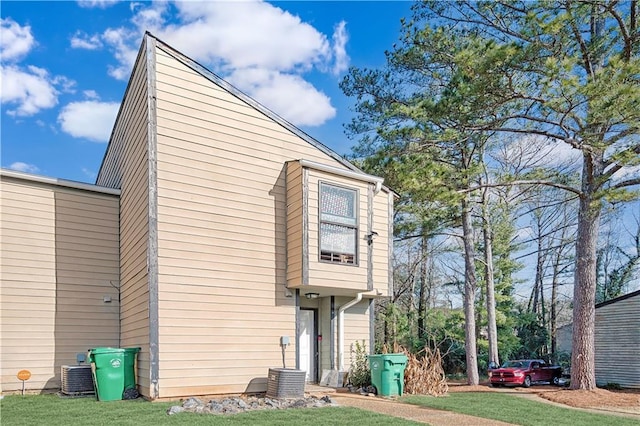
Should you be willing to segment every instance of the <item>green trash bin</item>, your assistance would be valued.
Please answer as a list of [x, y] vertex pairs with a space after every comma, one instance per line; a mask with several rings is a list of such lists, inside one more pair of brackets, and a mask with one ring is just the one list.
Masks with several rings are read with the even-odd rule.
[[381, 354], [369, 355], [369, 361], [371, 374], [372, 384], [377, 390], [378, 395], [383, 396], [402, 396], [404, 389], [404, 373], [407, 362], [407, 358], [405, 354], [399, 353], [393, 354]]
[[89, 349], [88, 359], [92, 366], [93, 379], [97, 397], [99, 401], [107, 401], [120, 400], [124, 399], [125, 392], [129, 395], [135, 393], [137, 398], [135, 362], [137, 354], [141, 348], [122, 348], [101, 347]]

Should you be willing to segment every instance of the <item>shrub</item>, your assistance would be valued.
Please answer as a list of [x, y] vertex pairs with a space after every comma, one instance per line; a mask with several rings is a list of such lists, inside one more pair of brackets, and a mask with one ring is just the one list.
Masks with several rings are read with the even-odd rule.
[[351, 345], [351, 365], [348, 374], [349, 383], [354, 386], [359, 387], [365, 387], [371, 385], [371, 375], [369, 365], [368, 354], [364, 340], [362, 342], [356, 341]]

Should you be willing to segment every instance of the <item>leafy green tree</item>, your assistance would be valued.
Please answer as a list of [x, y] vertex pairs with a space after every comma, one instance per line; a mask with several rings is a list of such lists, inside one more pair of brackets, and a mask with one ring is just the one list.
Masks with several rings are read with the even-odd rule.
[[420, 344], [419, 349], [423, 348], [425, 345], [432, 349], [439, 349], [443, 360], [443, 368], [447, 374], [458, 374], [465, 371], [466, 362], [465, 349], [465, 320], [463, 311], [459, 309], [440, 309], [436, 308], [428, 311], [425, 316], [426, 330], [426, 335], [424, 340]]
[[[472, 184], [477, 173], [477, 152], [495, 132], [540, 136], [580, 151], [582, 158], [581, 182], [575, 186], [556, 176], [532, 176], [526, 184], [552, 186], [570, 191], [579, 198], [573, 316], [572, 389], [595, 389], [594, 338], [594, 311], [596, 288], [596, 249], [602, 206], [605, 201], [626, 201], [638, 195], [629, 189], [640, 184], [639, 175], [622, 173], [640, 164], [640, 36], [637, 25], [638, 1], [571, 0], [545, 1], [518, 1], [426, 1], [415, 4], [413, 18], [404, 22], [400, 44], [387, 55], [387, 68], [381, 71], [352, 69], [342, 86], [345, 93], [357, 99], [357, 116], [350, 129], [353, 134], [364, 135], [360, 143], [372, 152], [420, 154], [429, 160], [427, 174], [435, 180], [422, 181], [428, 189], [446, 188], [444, 199], [457, 199], [465, 236], [470, 225], [464, 219], [470, 208], [470, 197], [476, 190]], [[465, 306], [476, 286], [474, 271], [468, 268], [465, 290]], [[467, 353], [468, 372], [476, 362]], [[467, 260], [472, 252], [467, 238], [465, 245]], [[513, 185], [526, 183], [511, 181], [499, 183]], [[476, 351], [469, 345], [467, 352]]]
[[546, 355], [542, 348], [545, 346], [548, 339], [548, 332], [546, 328], [540, 324], [535, 313], [520, 310], [516, 331], [520, 342], [519, 350], [514, 354], [516, 358], [524, 359], [529, 358], [542, 358]]

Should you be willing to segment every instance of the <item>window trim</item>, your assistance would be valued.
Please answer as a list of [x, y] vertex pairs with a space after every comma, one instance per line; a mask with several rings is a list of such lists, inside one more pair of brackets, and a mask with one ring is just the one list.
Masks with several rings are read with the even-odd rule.
[[[360, 189], [348, 186], [322, 180], [319, 180], [318, 185], [318, 199], [317, 214], [318, 226], [317, 230], [318, 234], [318, 262], [326, 264], [339, 265], [353, 267], [358, 267], [360, 262], [360, 245], [359, 241], [360, 225]], [[322, 243], [322, 225], [323, 223], [335, 225], [354, 230], [355, 232], [355, 252], [354, 256], [355, 258], [353, 263], [341, 262], [322, 259], [322, 251], [321, 247]], [[322, 221], [322, 206], [321, 199], [323, 186], [332, 187], [349, 191], [354, 193], [355, 224], [354, 226], [330, 221]]]

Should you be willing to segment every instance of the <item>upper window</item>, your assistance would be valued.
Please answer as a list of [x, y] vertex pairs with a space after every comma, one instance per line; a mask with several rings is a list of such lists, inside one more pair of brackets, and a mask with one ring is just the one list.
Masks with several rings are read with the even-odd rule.
[[320, 258], [321, 261], [355, 265], [357, 261], [357, 191], [331, 185], [320, 183]]

